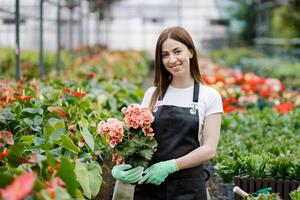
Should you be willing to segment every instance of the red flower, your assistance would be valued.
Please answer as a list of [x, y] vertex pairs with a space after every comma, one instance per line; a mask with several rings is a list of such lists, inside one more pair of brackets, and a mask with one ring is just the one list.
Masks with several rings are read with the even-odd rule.
[[71, 94], [73, 96], [75, 96], [81, 98], [85, 96], [87, 94], [83, 91], [78, 91], [80, 90], [76, 91], [70, 90], [66, 88], [64, 88], [64, 92]]
[[229, 101], [226, 99], [222, 98], [222, 102], [223, 106], [228, 106], [229, 105]]
[[36, 154], [32, 154], [30, 158], [28, 159], [24, 157], [19, 157], [19, 161], [24, 164], [32, 164], [37, 163], [37, 159]]
[[60, 163], [56, 163], [53, 167], [49, 166], [47, 170], [49, 174], [53, 174], [54, 170], [58, 170], [61, 166], [61, 164]]
[[238, 104], [238, 100], [234, 97], [230, 95], [229, 97], [229, 101], [233, 104], [236, 104], [234, 105]]
[[217, 74], [216, 77], [216, 82], [224, 82], [225, 81], [222, 75], [221, 74]]
[[58, 114], [63, 117], [67, 116], [66, 115], [65, 111], [61, 108], [59, 107], [50, 106], [47, 108], [49, 112], [53, 113]]
[[234, 79], [236, 84], [241, 84], [242, 83], [244, 79], [243, 74], [239, 73], [234, 73], [233, 76]]
[[4, 158], [9, 156], [9, 152], [7, 148], [6, 148], [2, 151], [4, 152], [0, 152], [0, 161], [3, 157]]
[[234, 111], [234, 107], [230, 105], [226, 105], [228, 106], [223, 106], [223, 109], [225, 113], [228, 113]]
[[21, 101], [28, 101], [32, 98], [34, 97], [30, 96], [16, 96], [16, 100], [17, 99]]
[[283, 114], [285, 113], [293, 110], [294, 106], [292, 103], [288, 102], [284, 103], [283, 103], [276, 106], [273, 106], [272, 109], [277, 111], [278, 113]]
[[241, 85], [241, 90], [245, 92], [246, 93], [250, 92], [251, 90], [251, 86], [247, 84], [246, 84], [242, 86]]
[[271, 95], [271, 91], [269, 87], [265, 86], [263, 86], [260, 92], [259, 92], [262, 97], [267, 98]]
[[67, 93], [71, 92], [70, 91], [68, 88], [64, 88], [63, 91]]
[[87, 78], [93, 78], [97, 75], [95, 73], [91, 72], [90, 72], [86, 74]]
[[215, 83], [216, 81], [215, 77], [203, 76], [203, 78], [204, 82], [210, 85]]
[[8, 185], [5, 189], [1, 190], [1, 197], [5, 200], [21, 200], [25, 198], [26, 196], [30, 194], [33, 188], [36, 178], [36, 176], [34, 172], [27, 172], [18, 177], [15, 178], [10, 185]]

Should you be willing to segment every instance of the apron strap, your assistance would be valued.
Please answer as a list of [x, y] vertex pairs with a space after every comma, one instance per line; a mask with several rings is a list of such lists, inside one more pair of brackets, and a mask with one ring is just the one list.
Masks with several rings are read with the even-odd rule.
[[194, 85], [193, 98], [193, 102], [196, 103], [198, 103], [199, 93], [199, 85], [195, 80]]

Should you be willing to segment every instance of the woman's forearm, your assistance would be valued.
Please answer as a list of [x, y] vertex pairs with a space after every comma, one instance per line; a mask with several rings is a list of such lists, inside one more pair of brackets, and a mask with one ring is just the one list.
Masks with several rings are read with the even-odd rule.
[[222, 115], [219, 113], [218, 113], [207, 116], [205, 119], [203, 130], [203, 145], [194, 150], [187, 154], [181, 157], [176, 159], [177, 165], [180, 171], [182, 169], [191, 168], [200, 165], [207, 161], [211, 159], [215, 156], [219, 139], [220, 133], [221, 119]]
[[216, 150], [217, 149], [207, 146], [204, 145], [194, 150], [186, 155], [176, 159], [177, 165], [177, 166], [179, 169], [180, 170], [188, 168], [190, 168], [198, 166], [211, 159], [215, 156], [216, 152]]

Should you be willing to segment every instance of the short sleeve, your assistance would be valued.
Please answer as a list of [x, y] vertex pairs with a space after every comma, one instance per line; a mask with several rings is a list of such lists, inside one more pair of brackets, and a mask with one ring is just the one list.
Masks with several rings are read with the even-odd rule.
[[151, 87], [147, 89], [144, 95], [141, 105], [145, 107], [149, 107], [150, 101], [153, 93], [156, 87]]
[[213, 89], [212, 89], [209, 95], [207, 103], [207, 107], [205, 115], [206, 116], [217, 113], [223, 113], [223, 109], [222, 100], [221, 96], [217, 90]]

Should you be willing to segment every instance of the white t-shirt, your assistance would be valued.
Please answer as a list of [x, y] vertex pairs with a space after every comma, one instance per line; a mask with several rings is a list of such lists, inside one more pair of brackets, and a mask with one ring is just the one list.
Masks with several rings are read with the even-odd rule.
[[[199, 142], [201, 142], [202, 130], [205, 117], [212, 114], [217, 113], [223, 113], [222, 99], [218, 91], [213, 88], [203, 84], [200, 84], [199, 91], [200, 89], [198, 102], [199, 124], [199, 132], [198, 134]], [[169, 86], [163, 99], [158, 105], [170, 105], [182, 107], [193, 107], [193, 91], [194, 87], [193, 86], [186, 88], [175, 88], [170, 85]], [[153, 93], [156, 87], [150, 87], [145, 93], [144, 97], [142, 101], [142, 106], [149, 107], [150, 101]]]

